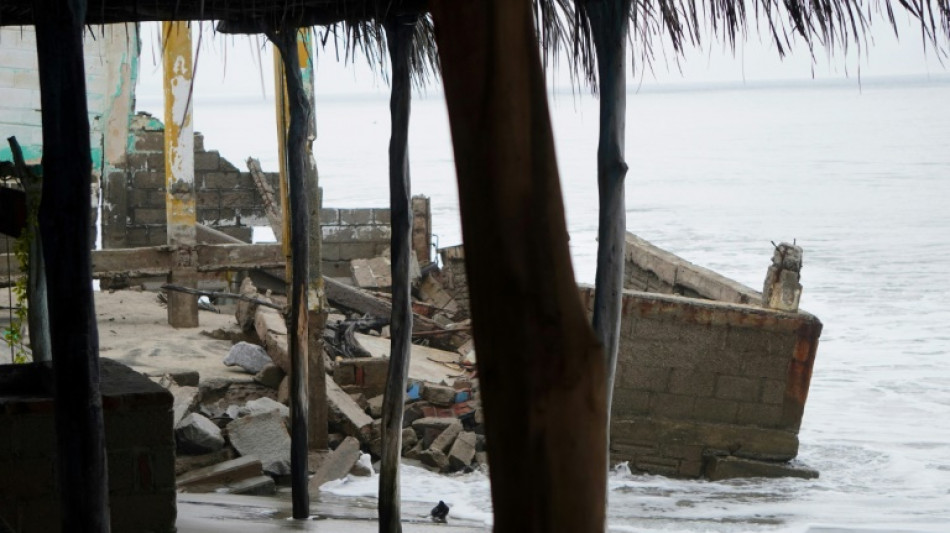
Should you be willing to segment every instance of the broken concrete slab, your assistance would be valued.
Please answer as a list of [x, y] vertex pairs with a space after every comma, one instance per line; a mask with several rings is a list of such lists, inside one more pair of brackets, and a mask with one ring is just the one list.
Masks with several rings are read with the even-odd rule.
[[261, 341], [266, 352], [272, 361], [280, 367], [287, 374], [291, 371], [286, 324], [283, 315], [273, 309], [258, 307], [255, 317], [255, 329]]
[[188, 369], [161, 369], [145, 372], [145, 375], [151, 378], [159, 378], [158, 384], [168, 389], [173, 384], [182, 387], [197, 387], [200, 380], [199, 371]]
[[281, 382], [284, 378], [286, 374], [281, 368], [272, 362], [268, 362], [254, 377], [255, 382], [273, 389], [278, 389]]
[[459, 434], [455, 440], [450, 450], [448, 455], [450, 466], [453, 470], [460, 470], [471, 465], [476, 453], [476, 433], [467, 431]]
[[246, 342], [239, 342], [230, 349], [228, 354], [222, 362], [227, 366], [238, 366], [242, 368], [247, 372], [251, 374], [256, 374], [262, 370], [264, 366], [271, 362], [271, 358], [263, 347]]
[[224, 462], [235, 458], [233, 450], [229, 447], [225, 447], [220, 450], [206, 454], [189, 456], [181, 455], [177, 455], [175, 459], [175, 474], [178, 476], [190, 471]]
[[177, 427], [186, 414], [194, 410], [197, 406], [199, 390], [197, 387], [185, 387], [176, 385], [172, 382], [167, 389], [173, 394], [173, 427]]
[[268, 496], [276, 493], [276, 483], [272, 477], [265, 475], [250, 478], [229, 484], [222, 488], [214, 492], [223, 492], [232, 494], [255, 495], [259, 495]]
[[392, 288], [392, 282], [391, 259], [384, 257], [378, 257], [370, 259], [355, 259], [350, 261], [351, 276], [354, 282], [355, 286], [361, 289], [388, 290]]
[[359, 441], [353, 437], [347, 437], [338, 447], [327, 455], [316, 469], [314, 474], [309, 481], [309, 486], [311, 490], [318, 490], [324, 483], [345, 477], [352, 469], [354, 464], [360, 459], [361, 454]]
[[370, 456], [366, 454], [361, 454], [360, 458], [352, 467], [349, 474], [358, 477], [370, 477], [374, 472], [370, 458]]
[[223, 485], [262, 475], [262, 463], [255, 457], [240, 457], [234, 459], [199, 469], [193, 470], [178, 478], [176, 484], [179, 490], [189, 493], [189, 488], [210, 485]]
[[446, 407], [453, 405], [455, 402], [456, 391], [453, 387], [429, 383], [425, 383], [422, 393], [423, 398], [432, 404], [437, 406]]
[[368, 442], [371, 438], [371, 426], [374, 420], [366, 414], [353, 399], [331, 379], [326, 380], [327, 388], [327, 398], [329, 409], [329, 418], [330, 422], [340, 427], [349, 435], [356, 437], [362, 442]]
[[226, 425], [231, 444], [241, 456], [255, 456], [260, 460], [266, 473], [276, 476], [286, 475], [290, 473], [290, 437], [281, 415], [275, 411], [271, 411], [258, 414], [246, 416], [233, 421]]
[[422, 451], [419, 457], [420, 462], [431, 470], [438, 472], [444, 472], [448, 470], [449, 464], [449, 459], [443, 452], [437, 449], [432, 448]]
[[442, 310], [450, 316], [454, 316], [458, 311], [458, 305], [455, 301], [454, 297], [447, 292], [437, 278], [432, 275], [427, 275], [418, 283], [418, 291], [422, 300]]
[[249, 401], [239, 409], [239, 417], [254, 415], [270, 412], [277, 412], [283, 417], [285, 424], [289, 423], [290, 412], [289, 407], [274, 400], [266, 397], [262, 397]]
[[384, 397], [384, 395], [379, 395], [374, 397], [367, 400], [367, 409], [368, 413], [372, 418], [376, 419], [382, 417], [382, 408]]
[[814, 479], [819, 477], [818, 471], [799, 463], [789, 462], [772, 462], [749, 459], [732, 456], [712, 456], [707, 458], [704, 474], [711, 481], [717, 481], [736, 478], [763, 477], [768, 478], [791, 477], [806, 479]]
[[197, 413], [190, 413], [184, 417], [175, 429], [176, 445], [179, 452], [185, 454], [204, 454], [220, 450], [224, 445], [225, 441], [218, 426], [206, 417]]
[[457, 420], [453, 419], [453, 423], [448, 426], [433, 440], [429, 446], [429, 449], [435, 449], [445, 453], [447, 453], [460, 433], [462, 432], [462, 424]]

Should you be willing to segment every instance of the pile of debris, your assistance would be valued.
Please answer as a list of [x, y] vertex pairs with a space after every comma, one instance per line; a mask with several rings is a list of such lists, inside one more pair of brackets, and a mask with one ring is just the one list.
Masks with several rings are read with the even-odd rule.
[[[164, 376], [161, 381], [175, 396], [174, 420], [178, 457], [176, 466], [179, 490], [266, 494], [275, 492], [275, 485], [290, 482], [289, 383], [290, 362], [286, 321], [278, 309], [286, 304], [279, 295], [259, 292], [249, 277], [243, 279], [240, 293], [250, 301], [239, 301], [235, 314], [241, 333], [231, 337], [246, 339], [233, 345], [222, 363], [243, 369], [253, 381], [213, 380], [199, 383], [195, 372]], [[468, 471], [487, 464], [482, 415], [466, 299], [457, 299], [442, 286], [439, 269], [433, 265], [416, 271], [413, 277], [413, 342], [402, 438], [402, 457], [434, 471], [445, 473]], [[372, 463], [381, 456], [381, 423], [383, 396], [388, 371], [390, 288], [387, 257], [352, 261], [353, 280], [326, 279], [326, 292], [331, 308], [323, 338], [330, 451], [310, 454], [311, 488], [348, 475], [371, 475]]]

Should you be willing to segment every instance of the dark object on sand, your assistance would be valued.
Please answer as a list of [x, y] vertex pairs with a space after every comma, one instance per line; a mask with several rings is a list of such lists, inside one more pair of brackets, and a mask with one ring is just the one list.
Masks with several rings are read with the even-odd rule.
[[449, 512], [449, 508], [444, 502], [440, 500], [436, 506], [432, 509], [430, 513], [432, 518], [435, 522], [445, 523], [447, 516]]

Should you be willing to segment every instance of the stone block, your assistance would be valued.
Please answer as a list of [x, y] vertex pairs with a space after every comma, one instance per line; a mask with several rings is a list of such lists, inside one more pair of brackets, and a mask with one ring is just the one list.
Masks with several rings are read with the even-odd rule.
[[448, 455], [450, 465], [453, 470], [460, 470], [470, 465], [474, 458], [476, 451], [476, 433], [466, 431], [460, 433], [453, 443]]
[[273, 361], [263, 347], [242, 341], [232, 346], [228, 354], [222, 362], [227, 366], [238, 366], [242, 368], [247, 372], [251, 374], [256, 374], [261, 371], [264, 367]]
[[759, 396], [759, 379], [725, 375], [721, 375], [717, 377], [716, 396], [718, 398], [743, 402], [753, 402], [758, 400]]
[[198, 387], [183, 387], [173, 384], [168, 389], [173, 396], [173, 412], [172, 427], [177, 427], [184, 417], [187, 414], [195, 409], [198, 399]]
[[815, 479], [820, 475], [817, 471], [804, 465], [790, 462], [776, 462], [760, 461], [730, 456], [713, 456], [708, 459], [705, 470], [705, 475], [709, 480], [714, 481], [737, 478], [760, 477], [770, 478], [791, 477], [806, 479]]
[[339, 209], [340, 223], [343, 225], [369, 225], [373, 223], [373, 209], [361, 208], [359, 209]]
[[194, 171], [213, 171], [219, 169], [219, 164], [220, 156], [218, 151], [209, 151], [205, 152], [197, 152], [194, 156]]
[[709, 397], [714, 396], [716, 380], [716, 376], [712, 371], [696, 370], [677, 368], [671, 370], [669, 381], [669, 392], [676, 394], [688, 394], [699, 397]]
[[280, 476], [290, 474], [290, 448], [291, 440], [282, 416], [274, 410], [258, 414], [246, 416], [230, 422], [227, 427], [230, 442], [237, 452], [243, 456], [253, 456], [259, 458], [265, 473], [275, 476]]
[[177, 448], [183, 454], [204, 454], [216, 451], [222, 448], [225, 442], [219, 427], [206, 417], [197, 413], [190, 413], [182, 419], [175, 429]]
[[347, 437], [337, 448], [324, 457], [323, 461], [316, 469], [314, 474], [310, 479], [309, 484], [310, 490], [318, 490], [320, 486], [327, 482], [345, 477], [351, 470], [353, 466], [359, 459], [361, 454], [359, 441], [352, 437]]

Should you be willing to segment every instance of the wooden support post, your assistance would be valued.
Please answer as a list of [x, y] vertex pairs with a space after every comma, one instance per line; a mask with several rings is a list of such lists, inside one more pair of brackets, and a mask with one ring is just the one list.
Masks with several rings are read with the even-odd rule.
[[[197, 284], [197, 273], [195, 253], [196, 237], [196, 192], [194, 180], [194, 140], [192, 116], [192, 89], [193, 85], [192, 46], [189, 24], [184, 22], [164, 22], [162, 29], [165, 103], [165, 152], [167, 241], [169, 245], [178, 247], [177, 260], [168, 281], [173, 284], [195, 288]], [[197, 297], [186, 293], [169, 293], [167, 307], [169, 324], [175, 328], [198, 327]]]
[[62, 531], [106, 532], [110, 530], [107, 469], [99, 369], [99, 347], [91, 279], [90, 199], [92, 166], [82, 38], [87, 5], [85, 0], [37, 0], [35, 19], [42, 113], [44, 182], [39, 221], [42, 234], [49, 295], [49, 315], [54, 373], [57, 478], [59, 487]]
[[308, 318], [309, 211], [305, 183], [307, 164], [308, 123], [311, 119], [311, 110], [304, 87], [299, 65], [297, 38], [297, 27], [268, 31], [268, 37], [279, 50], [284, 66], [290, 122], [287, 132], [286, 153], [290, 216], [291, 272], [291, 295], [288, 331], [291, 362], [291, 458], [292, 512], [294, 519], [306, 519], [309, 515], [308, 474], [308, 396], [307, 392]]
[[412, 236], [412, 220], [411, 193], [408, 150], [408, 134], [411, 95], [410, 64], [412, 42], [418, 17], [413, 15], [390, 18], [384, 23], [392, 68], [392, 84], [390, 105], [391, 119], [391, 135], [389, 151], [390, 198], [392, 232], [391, 239], [393, 294], [391, 322], [391, 345], [388, 378], [384, 394], [382, 425], [382, 451], [378, 507], [380, 533], [401, 533], [401, 518], [399, 480], [405, 395], [409, 367], [412, 326], [409, 272]]
[[48, 297], [45, 266], [42, 248], [42, 237], [35, 214], [41, 203], [42, 191], [42, 179], [30, 170], [23, 157], [22, 150], [15, 137], [9, 137], [8, 141], [14, 161], [16, 173], [26, 194], [27, 216], [25, 232], [32, 233], [28, 255], [29, 266], [27, 290], [29, 336], [33, 362], [52, 361], [49, 326]]
[[279, 176], [278, 182], [279, 188], [279, 204], [282, 215], [280, 233], [275, 236], [281, 244], [286, 260], [285, 276], [289, 284], [291, 277], [291, 266], [292, 262], [290, 228], [290, 216], [287, 167], [287, 135], [290, 120], [284, 61], [279, 49], [275, 43], [274, 56], [275, 94], [275, 108], [277, 124]]
[[315, 118], [315, 71], [313, 59], [313, 32], [308, 28], [300, 28], [297, 37], [299, 67], [311, 114], [307, 122], [308, 129], [305, 184], [306, 195], [308, 199], [309, 217], [308, 235], [309, 247], [308, 292], [308, 318], [309, 340], [308, 347], [309, 447], [313, 450], [325, 450], [329, 448], [326, 376], [322, 339], [328, 313], [328, 308], [322, 273], [322, 233], [319, 213], [322, 203], [317, 166], [313, 156], [312, 145], [317, 136]]
[[545, 87], [530, 0], [486, 0], [482, 2], [431, 1], [456, 163], [467, 271], [470, 287], [473, 325], [488, 443], [495, 533], [602, 532], [605, 519], [606, 463], [605, 361], [580, 299], [571, 263]]
[[619, 342], [625, 255], [626, 218], [625, 205], [625, 178], [628, 168], [624, 158], [626, 93], [625, 70], [625, 51], [631, 0], [603, 0], [586, 3], [596, 50], [600, 96], [600, 119], [597, 161], [598, 171], [599, 206], [598, 247], [593, 318], [593, 326], [598, 338], [603, 345], [606, 360], [607, 410], [607, 468], [609, 468], [609, 443], [611, 412]]

